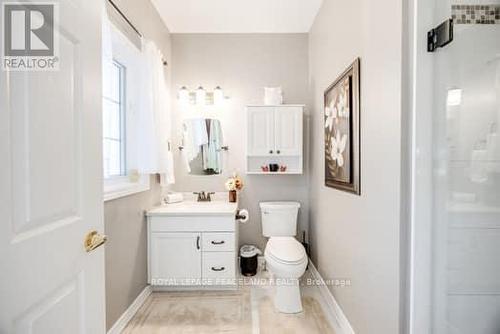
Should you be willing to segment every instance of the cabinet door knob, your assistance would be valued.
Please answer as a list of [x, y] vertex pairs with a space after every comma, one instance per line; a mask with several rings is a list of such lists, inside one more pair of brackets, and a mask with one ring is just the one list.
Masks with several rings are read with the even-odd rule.
[[280, 150], [277, 150], [277, 154], [280, 154]]
[[273, 150], [270, 150], [269, 153], [272, 154], [273, 152]]
[[217, 268], [215, 267], [211, 267], [211, 270], [214, 271], [221, 271], [225, 270], [225, 267], [221, 267]]

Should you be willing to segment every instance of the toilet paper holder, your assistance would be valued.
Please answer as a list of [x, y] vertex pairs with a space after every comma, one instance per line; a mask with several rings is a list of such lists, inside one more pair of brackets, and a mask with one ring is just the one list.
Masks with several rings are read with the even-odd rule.
[[242, 210], [237, 210], [237, 212], [235, 216], [235, 220], [240, 221], [238, 222], [244, 223], [248, 221], [249, 217], [249, 215], [248, 210], [244, 209], [240, 209]]

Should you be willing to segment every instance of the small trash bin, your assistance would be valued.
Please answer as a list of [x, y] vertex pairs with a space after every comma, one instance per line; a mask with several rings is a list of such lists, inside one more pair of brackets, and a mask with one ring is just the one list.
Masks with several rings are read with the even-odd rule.
[[258, 267], [258, 255], [263, 253], [256, 247], [252, 245], [243, 245], [240, 249], [240, 266], [242, 275], [247, 276], [252, 276], [256, 275]]

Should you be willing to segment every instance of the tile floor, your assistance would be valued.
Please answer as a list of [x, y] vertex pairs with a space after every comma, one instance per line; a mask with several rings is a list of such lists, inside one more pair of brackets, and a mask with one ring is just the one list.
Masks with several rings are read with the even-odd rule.
[[267, 272], [263, 272], [251, 280], [245, 280], [248, 284], [242, 285], [238, 291], [198, 291], [176, 292], [153, 292], [131, 320], [123, 332], [124, 334], [197, 333], [218, 333], [279, 334], [312, 333], [334, 334], [331, 318], [324, 312], [325, 308], [315, 288], [309, 287], [302, 287], [304, 312], [297, 314], [281, 314], [274, 309], [272, 297], [273, 289], [268, 283], [269, 279]]

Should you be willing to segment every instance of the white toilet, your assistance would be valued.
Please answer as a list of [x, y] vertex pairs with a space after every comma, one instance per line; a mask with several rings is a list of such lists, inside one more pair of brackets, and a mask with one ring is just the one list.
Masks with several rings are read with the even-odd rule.
[[297, 241], [294, 237], [296, 235], [298, 211], [300, 207], [300, 203], [294, 202], [261, 202], [260, 204], [262, 221], [263, 235], [270, 238], [267, 243], [265, 250], [265, 257], [267, 268], [274, 276], [276, 287], [276, 292], [274, 300], [274, 305], [280, 312], [287, 313], [297, 313], [302, 311], [302, 306], [299, 282], [299, 278], [304, 274], [308, 261], [307, 255], [302, 244]]

